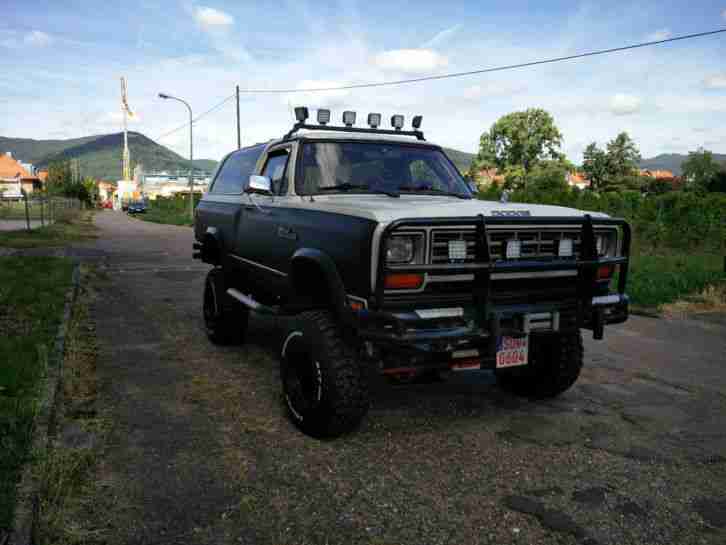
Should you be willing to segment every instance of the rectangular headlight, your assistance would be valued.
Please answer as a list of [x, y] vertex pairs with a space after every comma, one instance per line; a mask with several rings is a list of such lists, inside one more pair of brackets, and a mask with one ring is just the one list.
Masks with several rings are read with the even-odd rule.
[[418, 263], [422, 262], [423, 252], [423, 245], [424, 239], [423, 235], [394, 235], [388, 241], [386, 247], [386, 261], [390, 264], [403, 264]]

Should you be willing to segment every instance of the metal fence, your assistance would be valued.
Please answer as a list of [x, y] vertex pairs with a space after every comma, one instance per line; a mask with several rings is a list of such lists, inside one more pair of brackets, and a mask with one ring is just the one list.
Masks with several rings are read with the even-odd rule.
[[25, 222], [25, 227], [30, 231], [33, 227], [49, 225], [57, 221], [62, 221], [74, 216], [83, 208], [83, 204], [79, 199], [65, 197], [23, 192], [22, 196], [10, 198], [0, 197], [0, 220], [16, 220]]

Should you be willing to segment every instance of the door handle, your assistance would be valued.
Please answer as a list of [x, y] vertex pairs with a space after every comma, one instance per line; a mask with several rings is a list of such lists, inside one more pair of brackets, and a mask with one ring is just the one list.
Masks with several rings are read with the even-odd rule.
[[293, 229], [289, 227], [285, 226], [278, 226], [277, 231], [277, 235], [278, 237], [290, 240], [297, 240], [297, 235]]

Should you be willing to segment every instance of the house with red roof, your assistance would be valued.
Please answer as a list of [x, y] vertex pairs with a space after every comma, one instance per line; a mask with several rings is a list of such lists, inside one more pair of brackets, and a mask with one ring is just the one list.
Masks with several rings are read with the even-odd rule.
[[41, 179], [30, 172], [17, 160], [13, 157], [11, 152], [7, 152], [0, 154], [0, 197], [7, 198], [21, 198], [23, 189], [28, 193], [42, 189], [43, 183]]

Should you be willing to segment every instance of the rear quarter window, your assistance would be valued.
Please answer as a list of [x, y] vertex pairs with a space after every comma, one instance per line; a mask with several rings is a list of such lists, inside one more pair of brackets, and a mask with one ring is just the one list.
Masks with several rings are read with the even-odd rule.
[[241, 150], [229, 155], [219, 169], [211, 187], [210, 193], [215, 194], [241, 194], [247, 186], [250, 174], [253, 174], [258, 159], [264, 150], [264, 145]]

